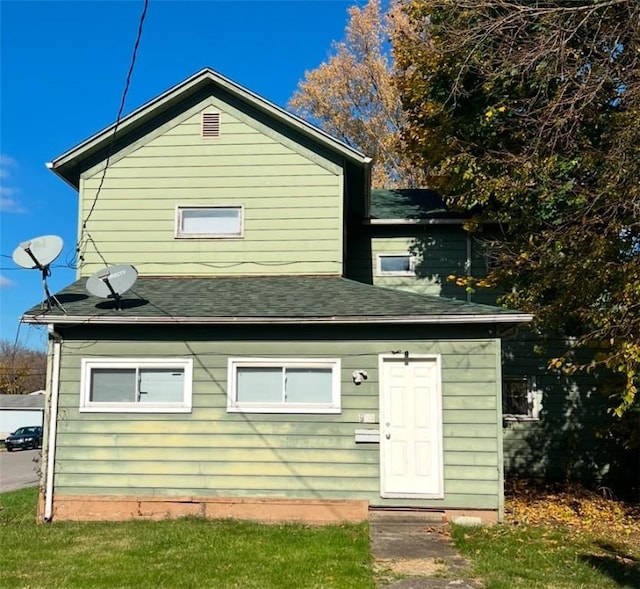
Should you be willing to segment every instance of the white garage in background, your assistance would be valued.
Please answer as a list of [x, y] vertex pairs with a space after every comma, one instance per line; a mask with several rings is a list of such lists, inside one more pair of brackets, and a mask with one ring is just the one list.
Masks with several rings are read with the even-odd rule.
[[45, 395], [39, 391], [35, 393], [24, 395], [0, 394], [0, 440], [4, 440], [8, 435], [20, 427], [25, 426], [42, 426], [44, 409]]

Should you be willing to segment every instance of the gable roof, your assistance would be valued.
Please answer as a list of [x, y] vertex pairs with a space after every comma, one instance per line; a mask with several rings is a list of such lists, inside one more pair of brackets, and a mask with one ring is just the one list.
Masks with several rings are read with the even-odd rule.
[[258, 110], [288, 128], [313, 141], [350, 162], [363, 167], [368, 175], [372, 159], [357, 150], [333, 137], [319, 128], [292, 114], [262, 97], [209, 68], [205, 68], [151, 100], [121, 119], [114, 137], [115, 123], [97, 133], [53, 160], [46, 165], [77, 190], [83, 162], [90, 161], [94, 163], [102, 152], [105, 158], [113, 141], [115, 153], [128, 137], [143, 132], [155, 118], [169, 111], [178, 104], [208, 89], [220, 89], [235, 99]]
[[371, 194], [370, 219], [372, 224], [424, 223], [452, 223], [456, 224], [463, 223], [470, 216], [454, 212], [449, 209], [440, 195], [435, 191], [428, 189], [372, 189]]
[[117, 310], [113, 301], [89, 296], [85, 288], [86, 279], [78, 280], [56, 295], [67, 313], [56, 307], [43, 315], [39, 304], [23, 315], [22, 321], [28, 323], [75, 324], [79, 323], [124, 324], [262, 324], [287, 323], [520, 323], [532, 320], [531, 315], [490, 306], [378, 287], [338, 277], [259, 276], [255, 277], [213, 277], [209, 278], [181, 277], [140, 277], [133, 288], [123, 296], [122, 309]]

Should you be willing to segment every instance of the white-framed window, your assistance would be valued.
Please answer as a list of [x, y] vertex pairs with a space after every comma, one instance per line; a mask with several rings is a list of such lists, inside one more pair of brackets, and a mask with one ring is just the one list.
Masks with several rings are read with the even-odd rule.
[[176, 205], [176, 215], [175, 238], [239, 238], [243, 236], [243, 205], [222, 205], [218, 206], [198, 205]]
[[148, 358], [142, 359], [120, 358], [93, 358], [81, 360], [81, 395], [80, 412], [186, 413], [191, 411], [192, 401], [193, 360], [185, 358]]
[[536, 420], [539, 418], [540, 404], [540, 399], [534, 378], [525, 376], [504, 376], [503, 381], [502, 400], [503, 416], [505, 419], [518, 420]]
[[262, 413], [341, 413], [340, 375], [340, 359], [282, 358], [228, 358], [228, 395], [227, 408], [229, 412]]
[[396, 253], [392, 254], [377, 254], [377, 274], [380, 276], [415, 276], [415, 256], [409, 253]]

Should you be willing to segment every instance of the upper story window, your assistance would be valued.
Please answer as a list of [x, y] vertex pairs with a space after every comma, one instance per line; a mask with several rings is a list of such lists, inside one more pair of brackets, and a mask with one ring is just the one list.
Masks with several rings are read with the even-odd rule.
[[228, 412], [283, 413], [340, 413], [340, 359], [277, 358], [230, 358], [228, 362]]
[[540, 401], [534, 379], [529, 377], [511, 376], [503, 377], [502, 405], [503, 411], [503, 417], [508, 420], [537, 420], [539, 415], [540, 405]]
[[143, 359], [117, 358], [101, 359], [82, 359], [82, 375], [80, 412], [118, 412], [179, 413], [191, 411], [192, 385], [192, 360], [181, 358], [151, 358]]
[[400, 253], [396, 254], [378, 254], [377, 259], [377, 274], [380, 276], [415, 276], [415, 257], [408, 253]]
[[186, 206], [178, 205], [176, 211], [176, 230], [175, 237], [180, 238], [238, 238], [243, 236], [243, 207], [239, 205], [229, 206]]

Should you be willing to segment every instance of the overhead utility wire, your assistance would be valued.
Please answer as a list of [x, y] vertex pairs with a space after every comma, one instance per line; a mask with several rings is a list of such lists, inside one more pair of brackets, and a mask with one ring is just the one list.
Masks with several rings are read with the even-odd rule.
[[[138, 29], [124, 88], [109, 147], [104, 169], [90, 210], [83, 222], [81, 235], [76, 247], [76, 252], [79, 253], [88, 222], [90, 219], [96, 206], [103, 186], [115, 143], [115, 140], [124, 109], [137, 57], [139, 47], [141, 40], [149, 3], [149, 0], [144, 0], [143, 9], [139, 21]], [[91, 238], [92, 243], [100, 257], [104, 260], [95, 243]], [[83, 256], [80, 256], [81, 261]]]
[[[113, 155], [113, 151], [115, 140], [119, 125], [125, 105], [136, 61], [149, 4], [149, 0], [144, 0], [143, 9], [139, 21], [138, 28], [130, 63], [112, 136], [104, 169], [91, 207], [87, 216], [83, 222], [81, 234], [76, 246], [76, 255], [82, 262], [83, 256], [79, 255], [81, 247], [88, 222], [96, 206], [105, 179], [111, 156]], [[19, 321], [14, 342], [12, 358], [12, 365], [14, 364], [15, 356], [19, 339], [20, 330], [22, 323]], [[107, 265], [105, 259], [100, 252], [94, 240], [89, 233], [89, 239], [103, 262]], [[3, 254], [2, 257], [10, 257]], [[73, 259], [72, 263], [77, 260]]]

